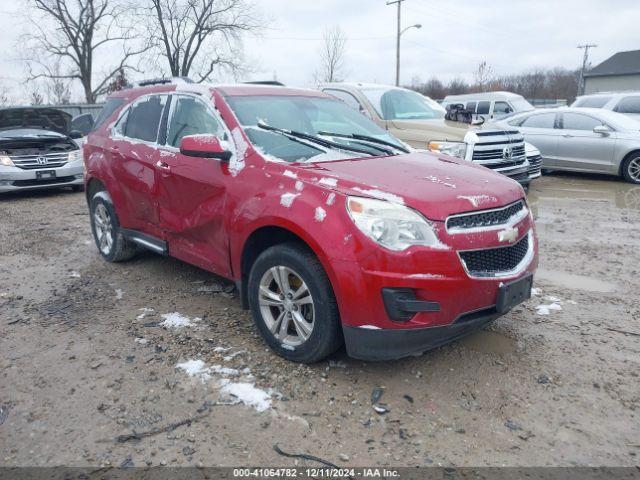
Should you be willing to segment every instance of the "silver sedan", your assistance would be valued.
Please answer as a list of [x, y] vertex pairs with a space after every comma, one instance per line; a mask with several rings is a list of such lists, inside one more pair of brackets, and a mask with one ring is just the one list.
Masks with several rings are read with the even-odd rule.
[[630, 182], [640, 184], [640, 122], [624, 115], [603, 109], [566, 107], [553, 109], [540, 109], [512, 116], [496, 123], [506, 126], [516, 127], [522, 131], [526, 140], [540, 150], [544, 168], [559, 170], [600, 173], [621, 176]]

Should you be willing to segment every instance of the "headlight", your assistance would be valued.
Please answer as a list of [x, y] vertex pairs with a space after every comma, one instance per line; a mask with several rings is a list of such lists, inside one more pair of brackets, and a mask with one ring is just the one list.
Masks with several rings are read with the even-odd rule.
[[433, 152], [446, 154], [463, 159], [465, 159], [467, 147], [466, 143], [462, 142], [436, 141], [431, 141], [428, 145], [428, 149]]
[[82, 160], [82, 150], [78, 149], [79, 150], [74, 150], [68, 153], [68, 162], [73, 162], [78, 160]]
[[382, 246], [394, 251], [402, 251], [413, 245], [433, 246], [439, 248], [443, 247], [429, 222], [415, 211], [407, 207], [385, 201], [356, 197], [348, 197], [347, 204], [348, 213], [355, 224], [362, 232]]
[[9, 156], [4, 155], [0, 155], [0, 165], [5, 166], [11, 167], [15, 165], [14, 164]]

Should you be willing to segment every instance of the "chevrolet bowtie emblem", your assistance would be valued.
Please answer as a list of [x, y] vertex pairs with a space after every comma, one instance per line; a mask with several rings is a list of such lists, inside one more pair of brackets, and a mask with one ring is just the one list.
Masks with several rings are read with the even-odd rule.
[[519, 231], [517, 227], [515, 228], [509, 228], [498, 232], [498, 238], [500, 242], [508, 241], [509, 243], [513, 243], [517, 240]]

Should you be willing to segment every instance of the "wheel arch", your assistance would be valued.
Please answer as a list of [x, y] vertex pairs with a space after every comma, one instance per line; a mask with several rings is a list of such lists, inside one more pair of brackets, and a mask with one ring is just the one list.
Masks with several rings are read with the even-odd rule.
[[636, 155], [640, 156], [640, 148], [636, 148], [626, 153], [620, 163], [619, 170], [618, 174], [623, 177], [624, 177], [624, 168], [626, 163], [628, 159], [635, 155]]

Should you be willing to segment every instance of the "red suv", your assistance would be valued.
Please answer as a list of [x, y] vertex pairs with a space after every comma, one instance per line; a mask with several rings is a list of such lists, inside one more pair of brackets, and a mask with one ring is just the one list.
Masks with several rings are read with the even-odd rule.
[[312, 362], [323, 358], [345, 343], [350, 356], [370, 360], [393, 359], [429, 350], [480, 328], [530, 296], [533, 274], [537, 265], [537, 245], [534, 224], [521, 188], [516, 182], [490, 170], [456, 158], [413, 150], [340, 101], [318, 91], [255, 85], [204, 86], [172, 83], [128, 89], [109, 97], [98, 125], [85, 143], [86, 187], [93, 233], [100, 253], [108, 262], [127, 260], [141, 247], [180, 259], [236, 282], [244, 308], [250, 308], [261, 335], [277, 353], [293, 361]]

